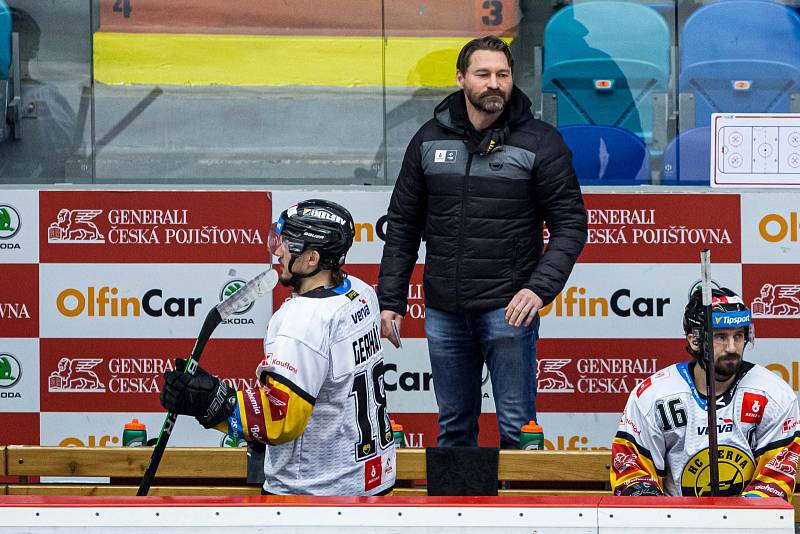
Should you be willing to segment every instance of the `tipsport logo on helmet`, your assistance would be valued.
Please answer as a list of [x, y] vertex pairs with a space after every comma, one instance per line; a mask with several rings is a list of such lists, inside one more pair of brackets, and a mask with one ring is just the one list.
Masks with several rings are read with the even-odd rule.
[[712, 313], [712, 327], [715, 329], [722, 329], [743, 328], [751, 325], [751, 315], [749, 310], [743, 310], [745, 311], [731, 312], [718, 312]]

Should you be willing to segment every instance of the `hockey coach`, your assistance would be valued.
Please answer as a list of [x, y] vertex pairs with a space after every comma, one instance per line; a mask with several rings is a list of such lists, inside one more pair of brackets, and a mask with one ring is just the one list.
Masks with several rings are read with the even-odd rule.
[[[518, 447], [520, 427], [535, 416], [535, 345], [538, 334], [538, 311], [561, 291], [586, 240], [587, 217], [569, 151], [556, 129], [532, 117], [530, 100], [512, 83], [513, 60], [508, 46], [498, 37], [490, 36], [471, 40], [461, 50], [456, 63], [456, 81], [460, 90], [447, 96], [434, 110], [433, 118], [424, 124], [409, 143], [388, 209], [388, 224], [378, 283], [383, 334], [397, 347], [392, 321], [399, 328], [406, 312], [408, 285], [423, 233], [426, 240], [424, 279], [425, 327], [438, 410], [439, 446], [476, 446], [481, 405], [481, 378], [484, 362], [490, 372], [503, 449]], [[545, 250], [543, 223], [547, 225], [550, 237]]]

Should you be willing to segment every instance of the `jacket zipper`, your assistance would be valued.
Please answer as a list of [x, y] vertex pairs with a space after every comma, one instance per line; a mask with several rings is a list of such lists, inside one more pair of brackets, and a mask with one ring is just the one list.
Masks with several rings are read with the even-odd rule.
[[460, 274], [463, 255], [464, 230], [466, 218], [466, 207], [468, 182], [473, 155], [472, 153], [468, 153], [466, 168], [463, 179], [462, 190], [462, 202], [460, 218], [457, 258], [455, 282], [456, 300], [459, 309], [463, 309], [462, 296]]

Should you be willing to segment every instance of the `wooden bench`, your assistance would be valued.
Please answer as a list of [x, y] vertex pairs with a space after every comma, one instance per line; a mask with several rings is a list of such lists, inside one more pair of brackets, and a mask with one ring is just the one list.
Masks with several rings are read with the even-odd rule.
[[[67, 495], [134, 496], [150, 458], [151, 448], [95, 448], [20, 446], [0, 447], [1, 476], [18, 477], [19, 481], [0, 486], [0, 492], [11, 495]], [[511, 489], [499, 490], [500, 495], [512, 496], [557, 495], [608, 495], [610, 460], [609, 451], [504, 451], [499, 452], [498, 479], [511, 482]], [[261, 486], [246, 485], [246, 453], [244, 449], [220, 448], [167, 448], [158, 470], [158, 474], [149, 494], [160, 496], [218, 496], [259, 495]], [[393, 495], [426, 495], [426, 488], [418, 483], [427, 477], [425, 449], [398, 449], [397, 464], [397, 486]], [[33, 482], [30, 477], [110, 477], [111, 483], [51, 483]], [[800, 521], [800, 509], [795, 499], [795, 521]]]
[[[11, 445], [3, 448], [5, 476], [19, 477], [19, 482], [9, 483], [6, 493], [16, 495], [134, 495], [152, 453], [150, 448], [95, 448], [18, 446]], [[498, 478], [522, 487], [500, 491], [502, 495], [608, 494], [609, 458], [607, 451], [588, 452], [552, 452], [500, 451]], [[245, 484], [246, 451], [242, 449], [216, 448], [167, 448], [150, 495], [245, 495], [258, 494], [261, 487]], [[399, 449], [397, 463], [398, 495], [426, 494], [426, 489], [414, 482], [426, 479], [425, 449]], [[32, 482], [30, 477], [110, 477], [111, 484], [85, 483], [50, 483]]]

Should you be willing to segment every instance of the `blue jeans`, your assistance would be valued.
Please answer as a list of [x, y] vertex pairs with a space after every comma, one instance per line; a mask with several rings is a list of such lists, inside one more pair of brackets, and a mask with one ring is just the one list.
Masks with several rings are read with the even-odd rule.
[[518, 448], [521, 426], [535, 418], [536, 358], [536, 341], [538, 336], [539, 316], [527, 327], [512, 327], [506, 321], [504, 308], [487, 312], [455, 314], [426, 307], [425, 323], [435, 394], [439, 411], [438, 446], [477, 446], [478, 426], [482, 397], [482, 369], [485, 362], [490, 374], [499, 427], [502, 448]]

